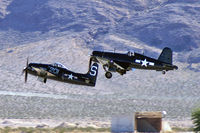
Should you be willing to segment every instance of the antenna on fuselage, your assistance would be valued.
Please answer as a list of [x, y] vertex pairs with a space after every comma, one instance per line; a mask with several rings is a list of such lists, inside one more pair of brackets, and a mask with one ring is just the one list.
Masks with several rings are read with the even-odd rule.
[[143, 48], [142, 53], [144, 56], [144, 50]]

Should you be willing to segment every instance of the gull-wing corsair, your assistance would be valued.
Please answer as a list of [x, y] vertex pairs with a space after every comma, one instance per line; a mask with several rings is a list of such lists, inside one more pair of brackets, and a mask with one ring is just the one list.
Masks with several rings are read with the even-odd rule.
[[158, 59], [154, 59], [138, 53], [129, 52], [125, 54], [119, 53], [107, 52], [97, 51], [93, 51], [91, 57], [92, 60], [94, 61], [102, 64], [105, 71], [106, 71], [105, 75], [108, 79], [112, 77], [112, 73], [110, 72], [117, 72], [122, 75], [126, 73], [126, 72], [135, 68], [138, 69], [142, 69], [151, 70], [162, 71], [163, 74], [170, 70], [178, 69], [178, 67], [177, 66], [172, 64], [172, 51], [171, 49], [166, 47], [167, 48], [164, 48]]
[[25, 82], [27, 82], [27, 80], [28, 74], [29, 74], [40, 77], [45, 84], [47, 81], [47, 79], [51, 79], [63, 82], [75, 84], [82, 85], [91, 86], [95, 86], [98, 73], [98, 64], [96, 63], [91, 64], [91, 61], [90, 63], [88, 72], [86, 74], [76, 73], [69, 70], [63, 65], [60, 63], [49, 64], [31, 63], [29, 64], [27, 58], [27, 64], [23, 71], [24, 74], [25, 72]]

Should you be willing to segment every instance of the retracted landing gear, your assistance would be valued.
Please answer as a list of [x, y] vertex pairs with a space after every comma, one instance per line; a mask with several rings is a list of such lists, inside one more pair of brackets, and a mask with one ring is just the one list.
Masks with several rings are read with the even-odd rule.
[[110, 72], [106, 72], [105, 75], [106, 78], [109, 79], [112, 77], [112, 73]]

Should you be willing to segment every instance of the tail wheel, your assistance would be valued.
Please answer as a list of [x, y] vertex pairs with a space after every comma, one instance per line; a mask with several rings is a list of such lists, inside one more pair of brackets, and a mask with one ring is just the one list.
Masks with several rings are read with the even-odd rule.
[[109, 79], [112, 77], [112, 73], [110, 72], [106, 72], [105, 75], [106, 78]]
[[166, 71], [162, 71], [162, 74], [166, 74]]

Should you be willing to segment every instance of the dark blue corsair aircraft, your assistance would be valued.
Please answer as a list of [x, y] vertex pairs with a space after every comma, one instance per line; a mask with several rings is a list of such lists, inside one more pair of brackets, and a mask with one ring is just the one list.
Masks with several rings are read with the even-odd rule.
[[63, 82], [75, 84], [82, 85], [91, 86], [95, 86], [98, 73], [98, 65], [97, 63], [93, 63], [92, 66], [90, 61], [90, 63], [88, 72], [86, 74], [76, 73], [69, 70], [63, 65], [60, 63], [49, 64], [31, 63], [29, 64], [27, 59], [26, 67], [23, 69], [23, 73], [25, 73], [25, 82], [27, 82], [28, 73], [33, 75], [36, 76], [40, 77], [45, 84], [47, 81], [47, 79], [51, 79]]
[[164, 73], [165, 75], [166, 71], [177, 69], [176, 70], [179, 68], [177, 66], [172, 64], [172, 51], [171, 49], [166, 47], [167, 48], [164, 48], [158, 59], [154, 59], [138, 53], [135, 53], [129, 52], [125, 54], [119, 53], [107, 52], [97, 51], [93, 51], [91, 58], [94, 62], [97, 62], [102, 64], [104, 69], [106, 72], [105, 74], [106, 78], [110, 79], [112, 77], [112, 73], [110, 72], [117, 72], [122, 75], [126, 73], [126, 71], [132, 70], [133, 68], [140, 69], [151, 70], [162, 71], [163, 75]]

